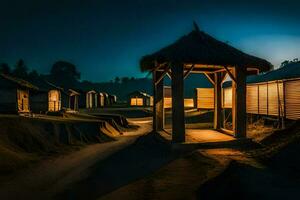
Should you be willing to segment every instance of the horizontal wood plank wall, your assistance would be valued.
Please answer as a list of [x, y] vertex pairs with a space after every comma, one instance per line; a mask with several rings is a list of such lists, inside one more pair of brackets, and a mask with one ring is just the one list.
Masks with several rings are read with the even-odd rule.
[[184, 107], [187, 108], [194, 108], [194, 99], [190, 98], [186, 98], [185, 100], [184, 98]]
[[164, 86], [164, 97], [171, 98], [172, 96], [172, 91], [171, 87], [167, 86]]
[[214, 107], [214, 88], [196, 88], [196, 92], [197, 108], [202, 109], [213, 109]]
[[[194, 106], [194, 99], [190, 98], [186, 98], [185, 100], [184, 98], [184, 107], [187, 108], [193, 108]], [[172, 98], [166, 97], [164, 99], [164, 108], [172, 108]]]
[[222, 106], [224, 108], [232, 108], [232, 89], [231, 87], [229, 88], [223, 88], [222, 91], [223, 89], [222, 94], [223, 94], [222, 97], [223, 97]]
[[247, 113], [257, 114], [259, 109], [258, 104], [258, 85], [248, 85], [247, 88], [246, 104], [247, 106]]
[[275, 83], [269, 83], [268, 86], [268, 115], [271, 115], [278, 116], [279, 112], [279, 99], [280, 97], [280, 102], [282, 102], [282, 97], [283, 93], [282, 88], [282, 83], [278, 83], [278, 85], [275, 81]]
[[259, 99], [259, 110], [258, 114], [267, 115], [268, 113], [268, 88], [267, 84], [260, 84], [262, 85], [258, 85], [258, 87], [259, 93], [258, 91], [259, 97], [258, 97]]
[[289, 81], [285, 82], [285, 92], [286, 114], [286, 118], [296, 120], [296, 119], [300, 119], [300, 81], [298, 80], [294, 80], [296, 81]]
[[172, 98], [168, 97], [165, 97], [164, 100], [164, 108], [171, 108], [172, 106]]

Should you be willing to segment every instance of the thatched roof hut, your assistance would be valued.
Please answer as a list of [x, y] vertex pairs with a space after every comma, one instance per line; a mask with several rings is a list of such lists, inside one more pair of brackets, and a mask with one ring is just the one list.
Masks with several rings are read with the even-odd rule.
[[256, 74], [259, 72], [264, 72], [269, 70], [273, 67], [268, 61], [245, 53], [227, 44], [216, 39], [204, 32], [200, 30], [198, 26], [194, 22], [194, 30], [179, 39], [173, 43], [152, 54], [142, 57], [140, 64], [141, 71], [151, 71], [153, 76], [154, 102], [153, 127], [154, 131], [162, 130], [164, 125], [163, 90], [163, 81], [166, 74], [172, 79], [172, 138], [174, 142], [185, 142], [184, 105], [184, 79], [191, 73], [203, 73], [214, 86], [214, 129], [223, 131], [222, 123], [221, 90], [221, 85], [228, 74], [233, 81], [234, 86], [233, 89], [232, 125], [232, 130], [224, 130], [225, 131], [232, 134], [236, 137], [246, 137], [246, 76], [250, 74]]
[[[199, 64], [202, 69], [210, 70], [214, 71], [215, 66], [235, 66], [249, 68], [255, 68], [260, 70], [260, 72], [267, 71], [272, 68], [272, 64], [265, 60], [245, 53], [233, 47], [226, 43], [220, 41], [216, 39], [204, 32], [200, 30], [196, 24], [194, 24], [195, 30], [186, 35], [182, 37], [172, 44], [167, 46], [156, 52], [152, 54], [143, 57], [140, 62], [140, 66], [142, 71], [151, 71], [159, 65], [172, 62], [172, 63], [177, 62], [185, 64]], [[198, 68], [196, 65], [195, 70]]]

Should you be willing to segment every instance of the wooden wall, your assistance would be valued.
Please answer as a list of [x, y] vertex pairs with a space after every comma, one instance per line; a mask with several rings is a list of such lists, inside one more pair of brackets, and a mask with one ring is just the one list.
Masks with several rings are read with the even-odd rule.
[[133, 97], [130, 99], [130, 105], [133, 106], [144, 106], [144, 99], [143, 98]]
[[[247, 113], [266, 115], [275, 116], [283, 116], [286, 112], [286, 118], [291, 119], [300, 119], [300, 79], [298, 80], [293, 80], [275, 81], [253, 84], [248, 84], [247, 87], [246, 106], [247, 104]], [[213, 109], [214, 105], [213, 103], [214, 99], [213, 92], [214, 88], [196, 88], [197, 104], [197, 108], [208, 109]], [[232, 108], [232, 87], [228, 88], [222, 88], [222, 108]]]
[[296, 120], [296, 119], [300, 119], [300, 80], [296, 80], [292, 81], [288, 81], [284, 82], [285, 98], [286, 117], [286, 118]]
[[28, 90], [24, 90], [18, 89], [17, 92], [18, 112], [28, 112], [30, 111], [29, 102], [29, 92]]
[[7, 89], [1, 88], [0, 91], [0, 97], [1, 95], [0, 102], [0, 112], [3, 113], [16, 113], [17, 111], [17, 90], [15, 89]]
[[214, 107], [214, 88], [196, 88], [196, 105], [198, 109], [213, 109]]
[[[266, 83], [252, 84], [248, 84], [247, 87], [246, 106], [247, 104], [247, 113], [258, 114], [265, 115], [278, 116], [279, 113], [284, 113], [283, 86], [283, 82], [268, 82]], [[223, 88], [223, 108], [232, 108], [232, 91], [231, 87], [229, 88]]]
[[246, 104], [247, 106], [247, 113], [258, 113], [259, 106], [258, 105], [258, 89], [257, 85], [248, 85], [247, 88]]
[[[185, 98], [184, 101], [184, 107], [187, 108], [193, 108], [194, 106], [194, 99], [190, 98]], [[172, 108], [172, 98], [166, 97], [164, 99], [164, 108]]]
[[232, 108], [232, 89], [231, 87], [229, 88], [223, 88], [222, 91], [222, 107], [225, 108]]

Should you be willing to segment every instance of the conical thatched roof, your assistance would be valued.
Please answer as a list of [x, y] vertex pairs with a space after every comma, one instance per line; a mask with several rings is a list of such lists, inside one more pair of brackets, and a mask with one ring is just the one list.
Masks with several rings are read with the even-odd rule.
[[219, 41], [202, 31], [195, 25], [195, 29], [187, 35], [182, 37], [174, 43], [152, 54], [143, 57], [140, 62], [140, 66], [142, 71], [147, 71], [151, 70], [155, 67], [155, 63], [161, 64], [166, 63], [172, 62], [186, 64], [198, 64], [220, 66], [232, 66], [257, 68], [261, 71], [267, 71], [271, 69], [272, 65], [267, 61], [263, 59], [249, 55], [223, 42]]

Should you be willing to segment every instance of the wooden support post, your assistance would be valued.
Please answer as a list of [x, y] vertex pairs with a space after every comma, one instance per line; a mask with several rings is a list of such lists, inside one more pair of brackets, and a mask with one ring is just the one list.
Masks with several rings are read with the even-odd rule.
[[246, 70], [241, 67], [243, 66], [238, 66], [233, 69], [233, 76], [235, 77], [236, 81], [236, 82], [232, 81], [232, 121], [233, 131], [236, 138], [242, 138], [246, 137], [247, 126], [246, 111]]
[[219, 130], [221, 127], [222, 119], [221, 121], [222, 115], [222, 107], [221, 103], [222, 103], [221, 89], [222, 75], [219, 71], [218, 73], [214, 73], [214, 83], [215, 81], [214, 88], [214, 129]]
[[184, 105], [184, 66], [181, 64], [172, 64], [171, 68], [172, 72], [171, 77], [172, 75], [172, 141], [175, 143], [185, 142], [185, 126]]
[[157, 80], [160, 76], [161, 77], [163, 72], [161, 72], [155, 71], [157, 72], [153, 72], [153, 92], [154, 90], [153, 98], [153, 130], [155, 131], [159, 131], [163, 130], [165, 121], [164, 118], [164, 93], [163, 95], [164, 89], [163, 91], [164, 85], [164, 79], [161, 79], [158, 83]]
[[282, 90], [283, 94], [282, 98], [283, 102], [282, 101], [283, 105], [283, 109], [282, 124], [282, 129], [285, 129], [286, 127], [286, 122], [285, 124], [286, 118], [286, 100], [285, 102], [286, 98], [286, 85], [285, 81], [283, 81], [282, 86]]

